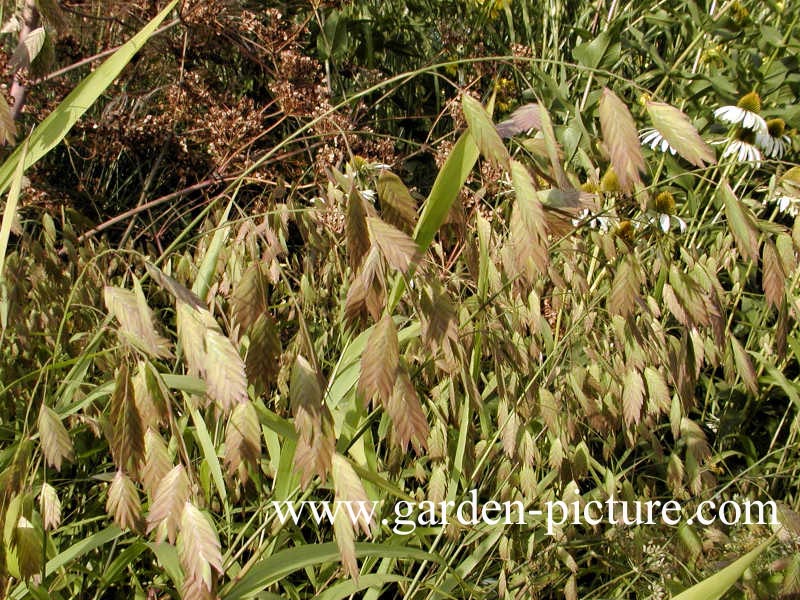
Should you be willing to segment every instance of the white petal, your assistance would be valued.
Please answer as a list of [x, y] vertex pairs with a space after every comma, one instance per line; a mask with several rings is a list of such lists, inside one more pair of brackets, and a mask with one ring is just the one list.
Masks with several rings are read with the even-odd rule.
[[742, 111], [743, 113], [742, 123], [745, 128], [757, 131], [758, 132], [767, 132], [767, 128], [766, 121], [759, 115], [750, 111]]
[[783, 139], [779, 138], [773, 138], [773, 146], [771, 154], [769, 156], [779, 159], [783, 157], [786, 147]]
[[651, 144], [655, 140], [659, 139], [660, 135], [658, 131], [654, 129], [645, 129], [640, 132], [640, 138], [643, 145], [647, 145]]
[[741, 122], [743, 118], [743, 111], [739, 107], [733, 106], [724, 106], [714, 111], [714, 116], [723, 122], [734, 124], [737, 124]]
[[766, 121], [759, 115], [753, 112], [741, 108], [737, 106], [724, 106], [715, 110], [714, 115], [720, 121], [731, 124], [741, 124], [744, 128], [759, 131], [767, 131]]
[[670, 228], [670, 216], [667, 214], [659, 214], [659, 223], [661, 228], [663, 232], [667, 233]]
[[576, 217], [577, 218], [572, 219], [572, 223], [574, 227], [578, 227], [589, 215], [590, 213], [589, 209], [584, 208]]
[[751, 156], [750, 151], [750, 146], [742, 142], [739, 142], [738, 147], [738, 160], [741, 162], [749, 161]]
[[681, 233], [685, 233], [687, 226], [686, 222], [682, 219], [678, 217], [674, 217], [678, 223]]
[[727, 145], [723, 151], [722, 158], [738, 153], [739, 149], [740, 142], [737, 140], [730, 142], [728, 146]]

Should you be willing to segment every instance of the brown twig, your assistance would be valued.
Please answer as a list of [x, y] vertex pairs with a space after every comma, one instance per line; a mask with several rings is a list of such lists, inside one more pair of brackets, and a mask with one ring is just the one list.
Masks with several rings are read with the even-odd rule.
[[[78, 237], [78, 242], [82, 242], [107, 229], [118, 223], [145, 211], [169, 201], [193, 192], [198, 191], [216, 184], [232, 180], [233, 178], [227, 179], [209, 178], [200, 182], [135, 207], [104, 222], [84, 233]], [[62, 249], [59, 254], [65, 254], [66, 250]]]
[[[61, 76], [71, 71], [91, 63], [114, 53], [122, 47], [122, 44], [83, 59], [52, 72], [34, 81], [33, 85], [45, 82]], [[180, 23], [180, 19], [176, 19], [157, 29], [151, 36], [155, 36], [171, 28]]]

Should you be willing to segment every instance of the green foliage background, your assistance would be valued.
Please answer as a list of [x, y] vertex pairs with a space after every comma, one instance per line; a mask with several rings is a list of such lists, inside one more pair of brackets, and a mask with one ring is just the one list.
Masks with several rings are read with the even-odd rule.
[[[147, 2], [37, 2], [48, 40], [28, 71], [28, 101], [0, 172], [7, 195], [1, 232], [10, 232], [0, 272], [0, 596], [12, 598], [668, 598], [793, 598], [800, 594], [798, 292], [800, 111], [799, 4], [787, 2], [528, 2], [524, 0], [290, 3], [196, 0], [154, 17], [165, 5]], [[521, 525], [420, 527], [405, 536], [380, 523], [397, 500], [463, 501], [474, 488], [482, 500], [517, 500], [534, 509], [548, 501], [681, 500], [688, 517], [702, 500], [774, 500], [781, 525], [565, 525], [551, 537], [540, 519]], [[725, 152], [748, 135], [719, 121], [713, 112], [757, 91], [763, 118], [784, 120], [785, 153], [748, 164]], [[273, 500], [383, 500], [377, 523], [279, 524]], [[677, 155], [640, 145], [624, 126], [648, 127], [662, 102], [687, 116], [666, 118]], [[136, 38], [146, 41], [134, 57], [122, 50], [90, 73], [81, 60]], [[7, 34], [8, 57], [18, 42]]]

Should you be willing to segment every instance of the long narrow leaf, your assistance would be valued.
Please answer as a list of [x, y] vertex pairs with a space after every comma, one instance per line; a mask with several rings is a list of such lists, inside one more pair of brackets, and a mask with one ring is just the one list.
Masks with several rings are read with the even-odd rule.
[[83, 80], [34, 131], [29, 137], [29, 149], [26, 155], [19, 147], [0, 167], [0, 194], [8, 188], [12, 175], [22, 160], [25, 170], [43, 157], [62, 140], [78, 120], [97, 100], [102, 93], [107, 89], [133, 57], [144, 45], [171, 11], [175, 8], [179, 0], [173, 0], [166, 7], [131, 39], [121, 47], [90, 75]]
[[675, 596], [672, 600], [717, 600], [722, 597], [724, 593], [734, 585], [744, 572], [765, 549], [769, 543], [769, 539], [719, 572]]
[[191, 290], [202, 299], [204, 299], [211, 284], [212, 278], [217, 266], [219, 255], [224, 244], [227, 239], [230, 229], [228, 223], [230, 211], [233, 205], [233, 199], [228, 204], [222, 216], [198, 271], [198, 274]]
[[[478, 148], [469, 132], [465, 132], [456, 143], [447, 159], [439, 172], [432, 189], [424, 204], [420, 218], [414, 231], [413, 237], [416, 242], [420, 252], [424, 253], [430, 245], [448, 213], [476, 162], [479, 155]], [[405, 289], [405, 279], [398, 278], [392, 291], [388, 304], [388, 312], [391, 314], [402, 296]]]
[[[252, 597], [260, 591], [296, 571], [311, 566], [339, 561], [339, 552], [335, 543], [324, 543], [316, 545], [307, 545], [284, 550], [257, 563], [244, 574], [241, 578], [222, 590], [221, 596], [223, 600], [241, 600]], [[441, 559], [437, 556], [416, 548], [386, 544], [368, 543], [355, 543], [356, 557], [379, 556], [383, 558], [388, 557], [421, 561], [425, 560], [440, 563]]]
[[4, 266], [8, 243], [13, 226], [17, 216], [17, 207], [20, 194], [24, 170], [24, 158], [27, 154], [28, 144], [24, 143], [20, 150], [22, 158], [14, 174], [0, 227], [0, 329], [5, 330], [7, 326], [8, 308], [7, 292], [4, 271]]

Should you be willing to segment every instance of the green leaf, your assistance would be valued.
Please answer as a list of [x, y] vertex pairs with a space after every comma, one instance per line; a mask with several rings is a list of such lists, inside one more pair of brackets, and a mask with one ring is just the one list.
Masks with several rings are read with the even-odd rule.
[[[339, 558], [339, 552], [335, 543], [326, 543], [322, 544], [310, 544], [281, 551], [256, 563], [243, 574], [221, 590], [222, 600], [241, 600], [254, 597], [257, 593], [270, 585], [279, 581], [296, 571], [309, 567], [336, 562]], [[357, 558], [376, 556], [382, 558], [389, 558], [442, 563], [442, 559], [435, 555], [416, 548], [388, 544], [368, 543], [355, 543], [355, 553]], [[497, 529], [502, 534], [502, 527]]]
[[197, 276], [191, 290], [201, 299], [205, 298], [218, 265], [219, 254], [227, 238], [230, 228], [227, 224], [230, 211], [233, 205], [233, 198], [228, 204], [215, 231], [210, 244], [199, 267]]
[[177, 550], [175, 546], [165, 542], [151, 542], [147, 545], [154, 553], [160, 566], [172, 581], [176, 588], [181, 588], [184, 579], [183, 574], [181, 569]]
[[594, 69], [598, 68], [611, 42], [611, 38], [607, 31], [602, 31], [589, 41], [576, 45], [573, 49], [572, 53], [574, 58], [582, 65]]
[[215, 446], [210, 436], [203, 418], [199, 411], [195, 407], [191, 411], [192, 421], [195, 427], [195, 435], [202, 449], [206, 464], [210, 470], [214, 482], [223, 504], [226, 510], [228, 509], [227, 494], [219, 458], [216, 453]]
[[431, 243], [472, 170], [479, 155], [479, 150], [470, 134], [464, 133], [455, 144], [437, 176], [432, 189], [423, 206], [420, 218], [414, 231], [414, 238], [420, 250], [425, 251]]
[[17, 208], [22, 184], [24, 169], [24, 159], [27, 155], [28, 141], [18, 150], [23, 158], [17, 166], [11, 184], [0, 227], [0, 304], [0, 329], [5, 330], [7, 326], [8, 308], [7, 286], [4, 271], [5, 260], [8, 244], [12, 230], [17, 230], [19, 226], [18, 221]]
[[[479, 151], [470, 134], [466, 132], [459, 138], [439, 172], [430, 193], [423, 206], [422, 211], [413, 236], [421, 253], [425, 253], [430, 245], [473, 168], [479, 155]], [[405, 279], [397, 279], [388, 303], [388, 312], [392, 312], [401, 298], [406, 286]]]
[[745, 571], [766, 548], [770, 544], [770, 539], [763, 543], [714, 575], [673, 597], [673, 600], [719, 600], [737, 581]]
[[356, 580], [349, 580], [338, 583], [320, 593], [315, 596], [315, 600], [343, 600], [358, 594], [358, 592], [369, 589], [382, 589], [387, 583], [404, 582], [409, 581], [407, 577], [386, 573], [378, 573], [374, 574], [362, 575]]

